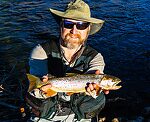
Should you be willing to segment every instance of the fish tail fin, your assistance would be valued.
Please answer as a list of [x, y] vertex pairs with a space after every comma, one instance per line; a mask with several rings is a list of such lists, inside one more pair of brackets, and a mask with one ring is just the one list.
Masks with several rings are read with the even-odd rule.
[[33, 75], [29, 74], [27, 74], [27, 77], [30, 83], [29, 82], [29, 87], [28, 91], [30, 92], [31, 91], [37, 87], [37, 81], [41, 80], [37, 77]]
[[28, 79], [31, 81], [37, 81], [35, 80], [40, 79], [34, 75], [30, 74], [26, 73], [28, 74], [26, 74]]

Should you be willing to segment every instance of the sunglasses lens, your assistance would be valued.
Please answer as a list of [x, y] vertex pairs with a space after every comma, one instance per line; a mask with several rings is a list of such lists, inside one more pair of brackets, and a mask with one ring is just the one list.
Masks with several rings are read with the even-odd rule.
[[64, 28], [71, 29], [73, 28], [74, 24], [74, 23], [70, 21], [64, 20]]
[[85, 22], [80, 22], [76, 24], [77, 29], [82, 30], [86, 29], [89, 25], [91, 23]]
[[64, 24], [63, 22], [64, 26], [65, 27], [63, 28], [72, 29], [75, 24], [77, 26], [75, 27], [79, 30], [83, 30], [87, 28], [90, 24], [89, 22], [76, 22], [76, 23], [66, 20], [64, 20]]

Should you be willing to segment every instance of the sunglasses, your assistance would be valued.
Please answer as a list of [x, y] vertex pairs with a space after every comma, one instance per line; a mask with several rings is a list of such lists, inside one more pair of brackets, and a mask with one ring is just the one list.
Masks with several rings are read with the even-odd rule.
[[63, 20], [63, 24], [64, 28], [71, 29], [75, 26], [73, 25], [76, 25], [76, 28], [79, 30], [83, 30], [87, 28], [90, 24], [90, 22], [74, 22], [67, 20]]

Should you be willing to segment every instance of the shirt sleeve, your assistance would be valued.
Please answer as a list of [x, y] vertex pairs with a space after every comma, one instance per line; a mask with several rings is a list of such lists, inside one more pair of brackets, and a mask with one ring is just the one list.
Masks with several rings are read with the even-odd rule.
[[41, 77], [47, 74], [48, 74], [48, 65], [47, 67], [48, 63], [48, 58], [45, 51], [44, 50], [41, 45], [38, 45], [32, 50], [29, 60], [30, 74], [35, 75], [39, 77]]
[[99, 70], [101, 72], [99, 73], [104, 73], [105, 62], [104, 61], [103, 56], [99, 53], [90, 61], [89, 66], [89, 68], [87, 72], [88, 73], [92, 72], [93, 71]]

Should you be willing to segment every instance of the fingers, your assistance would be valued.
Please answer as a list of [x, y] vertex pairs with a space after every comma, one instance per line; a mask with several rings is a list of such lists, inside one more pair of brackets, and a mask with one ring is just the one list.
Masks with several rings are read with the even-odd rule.
[[41, 87], [40, 90], [41, 92], [46, 98], [55, 96], [56, 94], [57, 96], [57, 92], [51, 89], [52, 85], [51, 84], [47, 84], [47, 85]]
[[53, 86], [51, 84], [47, 84], [47, 85], [41, 87], [40, 89], [41, 91], [46, 93], [48, 90], [49, 89]]
[[[95, 74], [99, 75], [103, 73], [100, 72], [100, 70], [96, 70]], [[102, 91], [106, 94], [109, 94], [109, 90], [104, 90]]]
[[101, 70], [96, 70], [95, 74], [99, 75], [100, 73], [101, 75], [100, 71]]
[[44, 76], [41, 78], [41, 81], [46, 82], [48, 81], [48, 74]]
[[109, 94], [109, 90], [100, 89], [102, 88], [98, 85], [100, 84], [92, 83], [88, 83], [86, 87], [86, 94], [90, 96], [93, 96], [93, 93], [96, 93], [97, 96], [99, 94], [101, 90], [105, 93], [103, 94]]
[[100, 70], [96, 70], [95, 73], [96, 75], [105, 74], [100, 71]]
[[106, 94], [109, 94], [109, 90], [104, 90], [102, 91]]
[[98, 95], [100, 90], [101, 90], [98, 84], [94, 83], [88, 83], [86, 87], [86, 94], [90, 96], [97, 95]]
[[87, 87], [87, 91], [89, 91], [89, 92], [94, 90], [94, 85], [93, 84], [89, 84], [88, 89]]

